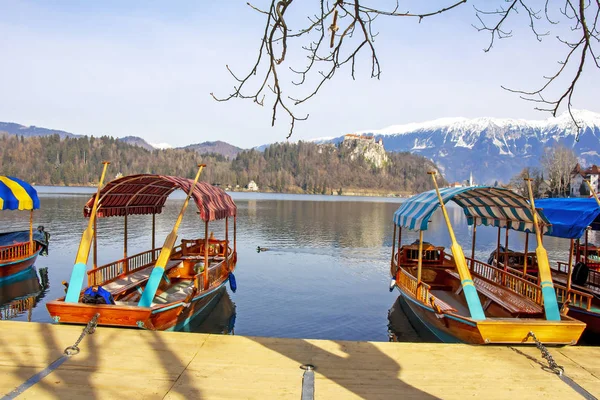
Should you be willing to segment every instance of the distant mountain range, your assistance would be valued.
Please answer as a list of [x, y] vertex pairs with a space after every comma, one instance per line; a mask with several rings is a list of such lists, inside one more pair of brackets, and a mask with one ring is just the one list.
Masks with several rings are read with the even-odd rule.
[[[15, 123], [0, 122], [0, 133], [5, 132], [9, 134], [28, 137], [37, 136], [45, 136], [57, 134], [62, 138], [69, 137], [80, 137], [84, 135], [75, 134], [60, 130], [50, 129], [33, 126], [25, 126]], [[220, 154], [228, 158], [233, 159], [242, 149], [221, 141], [216, 141], [212, 142], [206, 142], [194, 144], [177, 148], [194, 150], [200, 154], [213, 153]], [[125, 136], [127, 137], [117, 138], [117, 140], [146, 149], [150, 151], [160, 149], [172, 148], [174, 147], [166, 143], [154, 144], [148, 143], [145, 139], [135, 136]]]
[[[576, 130], [569, 114], [566, 112], [555, 118], [540, 121], [534, 120], [487, 118], [445, 118], [422, 123], [415, 123], [391, 126], [381, 130], [368, 130], [357, 133], [374, 135], [376, 139], [382, 138], [386, 151], [409, 152], [422, 155], [434, 161], [449, 181], [465, 181], [472, 171], [476, 183], [492, 184], [496, 180], [506, 182], [527, 166], [539, 166], [544, 147], [559, 143], [573, 149], [583, 165], [600, 164], [600, 114], [582, 110], [574, 111], [574, 116], [583, 129], [578, 142], [575, 141]], [[337, 143], [343, 140], [343, 136], [314, 139], [315, 143]]]
[[189, 149], [194, 150], [200, 154], [213, 153], [220, 154], [230, 159], [234, 159], [239, 152], [243, 151], [243, 149], [229, 144], [225, 142], [221, 141], [216, 141], [212, 142], [206, 142], [189, 145], [181, 148], [185, 149]]
[[50, 135], [57, 134], [62, 138], [69, 137], [78, 137], [83, 135], [79, 135], [59, 130], [50, 129], [33, 126], [24, 126], [16, 123], [0, 122], [0, 132], [4, 132], [15, 135], [19, 135], [27, 137], [38, 136], [46, 136]]
[[[583, 128], [579, 141], [575, 141], [576, 131], [570, 115], [566, 112], [557, 117], [544, 120], [503, 119], [497, 118], [445, 118], [427, 122], [396, 125], [383, 129], [368, 130], [354, 133], [374, 135], [376, 139], [383, 139], [385, 150], [396, 152], [409, 152], [421, 155], [434, 161], [448, 181], [465, 181], [472, 171], [475, 182], [491, 184], [495, 181], [507, 182], [523, 168], [529, 166], [539, 166], [544, 147], [559, 143], [573, 149], [578, 156], [582, 165], [600, 164], [600, 114], [583, 110], [574, 111], [575, 118]], [[32, 126], [28, 127], [13, 123], [0, 122], [0, 132], [26, 136], [41, 136], [57, 134], [62, 138], [83, 136], [63, 131]], [[196, 150], [199, 154], [212, 153], [220, 154], [233, 160], [243, 149], [220, 141], [193, 144], [178, 148]], [[150, 150], [170, 148], [168, 144], [152, 144], [137, 136], [126, 136], [118, 140]], [[312, 139], [316, 143], [338, 143], [343, 140], [343, 136]], [[262, 151], [268, 144], [255, 148]]]

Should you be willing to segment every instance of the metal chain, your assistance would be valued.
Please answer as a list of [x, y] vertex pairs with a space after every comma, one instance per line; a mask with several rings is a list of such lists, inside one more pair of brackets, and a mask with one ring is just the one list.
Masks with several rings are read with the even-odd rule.
[[526, 341], [529, 337], [533, 338], [537, 348], [541, 351], [542, 357], [547, 360], [549, 366], [548, 368], [553, 372], [560, 376], [562, 376], [564, 372], [564, 368], [556, 363], [546, 347], [538, 340], [534, 333], [535, 332], [530, 331], [527, 336]]
[[559, 365], [556, 363], [546, 347], [540, 342], [532, 331], [530, 331], [525, 339], [526, 341], [529, 337], [533, 338], [537, 348], [541, 351], [543, 358], [547, 360], [549, 365], [548, 370], [558, 375], [559, 378], [570, 387], [584, 398], [588, 400], [598, 400], [598, 399], [575, 381], [564, 374], [564, 367]]
[[78, 354], [80, 350], [78, 346], [85, 336], [87, 334], [93, 334], [96, 328], [98, 323], [98, 319], [100, 315], [99, 313], [96, 313], [88, 323], [84, 329], [79, 337], [73, 345], [65, 348], [64, 353], [65, 355], [70, 356]]

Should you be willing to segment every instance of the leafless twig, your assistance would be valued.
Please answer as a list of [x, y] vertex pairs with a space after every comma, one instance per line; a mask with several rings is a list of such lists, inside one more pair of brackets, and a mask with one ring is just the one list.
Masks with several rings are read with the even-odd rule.
[[[355, 67], [359, 53], [364, 50], [371, 59], [371, 77], [379, 79], [381, 72], [381, 67], [374, 44], [377, 34], [374, 28], [374, 23], [378, 16], [395, 17], [411, 17], [420, 20], [446, 12], [466, 2], [466, 0], [448, 0], [450, 5], [429, 12], [417, 13], [399, 12], [399, 3], [389, 10], [365, 5], [369, 0], [320, 0], [320, 11], [308, 18], [305, 26], [294, 29], [287, 24], [286, 19], [290, 12], [293, 0], [271, 0], [270, 7], [264, 10], [252, 4], [247, 4], [254, 10], [264, 15], [266, 19], [265, 28], [256, 61], [247, 76], [239, 77], [227, 65], [227, 69], [237, 82], [230, 95], [222, 98], [210, 93], [216, 101], [227, 101], [235, 98], [250, 99], [262, 106], [266, 97], [270, 91], [274, 98], [272, 105], [272, 125], [274, 127], [278, 110], [282, 108], [291, 120], [288, 138], [292, 135], [296, 121], [306, 120], [309, 115], [297, 116], [291, 108], [305, 102], [317, 94], [326, 82], [334, 77], [337, 70], [348, 64], [353, 80], [356, 72]], [[307, 63], [301, 67], [288, 67], [292, 74], [297, 76], [296, 80], [291, 79], [292, 87], [310, 84], [310, 89], [303, 95], [283, 95], [284, 78], [280, 69], [289, 59], [288, 50], [293, 49], [291, 41], [303, 41], [305, 43], [299, 47], [306, 52]], [[252, 89], [248, 87], [255, 81], [259, 82], [258, 88]], [[324, 40], [330, 35], [330, 41]]]
[[[506, 90], [519, 94], [522, 99], [546, 105], [536, 108], [537, 110], [551, 112], [553, 116], [557, 115], [559, 108], [565, 103], [572, 120], [577, 130], [576, 141], [581, 133], [581, 125], [574, 115], [572, 108], [572, 100], [576, 85], [580, 78], [586, 64], [591, 61], [596, 68], [600, 68], [599, 58], [596, 54], [595, 46], [599, 46], [600, 38], [597, 24], [600, 13], [600, 0], [565, 0], [563, 6], [556, 7], [559, 15], [557, 20], [551, 19], [549, 9], [549, 0], [547, 0], [543, 12], [545, 22], [551, 25], [557, 25], [563, 21], [567, 23], [571, 31], [576, 35], [574, 39], [556, 36], [558, 40], [566, 46], [567, 51], [564, 57], [558, 62], [559, 66], [555, 73], [549, 76], [544, 76], [546, 82], [537, 89], [529, 91], [514, 89], [502, 86]], [[529, 26], [539, 41], [550, 32], [540, 33], [537, 25], [542, 22], [542, 10], [536, 11], [530, 4], [532, 0], [504, 0], [508, 6], [489, 11], [485, 11], [475, 8], [480, 25], [475, 27], [480, 31], [487, 31], [491, 36], [489, 45], [484, 51], [488, 51], [492, 48], [495, 38], [501, 39], [511, 36], [512, 32], [503, 30], [504, 23], [520, 9], [524, 10], [528, 17], [530, 22]], [[566, 88], [560, 90], [560, 94], [551, 99], [545, 96], [555, 87], [560, 87], [559, 78], [563, 76], [570, 77]]]

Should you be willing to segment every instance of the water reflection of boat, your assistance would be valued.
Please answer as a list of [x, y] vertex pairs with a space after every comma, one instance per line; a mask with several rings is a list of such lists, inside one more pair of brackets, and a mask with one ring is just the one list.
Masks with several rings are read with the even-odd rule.
[[394, 342], [407, 342], [440, 341], [435, 337], [428, 337], [420, 335], [419, 332], [427, 332], [427, 330], [422, 327], [414, 327], [420, 322], [411, 318], [413, 314], [409, 310], [405, 310], [402, 305], [401, 295], [399, 296], [388, 311], [388, 333], [389, 341]]
[[34, 267], [30, 267], [19, 274], [8, 278], [0, 282], [0, 320], [6, 320], [15, 318], [28, 311], [28, 320], [31, 320], [31, 311], [45, 295], [49, 286], [47, 268], [41, 268], [39, 271], [39, 277]]
[[35, 189], [28, 183], [14, 177], [0, 176], [0, 210], [30, 210], [29, 230], [0, 233], [0, 280], [22, 272], [34, 264], [39, 254], [47, 254], [47, 249], [49, 236], [42, 226], [33, 231], [33, 211], [40, 208], [40, 202]]
[[[87, 228], [82, 237], [76, 263], [73, 269], [66, 296], [46, 304], [51, 317], [57, 322], [64, 323], [86, 324], [94, 315], [99, 314], [98, 325], [142, 328], [154, 330], [179, 330], [187, 324], [209, 304], [217, 291], [229, 281], [231, 286], [235, 287], [233, 272], [237, 260], [236, 243], [236, 206], [230, 196], [220, 189], [198, 180], [204, 166], [200, 166], [195, 180], [169, 176], [144, 174], [121, 177], [110, 182], [87, 202], [83, 215], [91, 217]], [[91, 242], [95, 240], [95, 216], [100, 217], [123, 216], [125, 225], [124, 258], [103, 266], [96, 267], [96, 245], [94, 245], [94, 268], [87, 272], [87, 289], [82, 289]], [[154, 248], [155, 214], [160, 213], [168, 196], [179, 188], [188, 193], [173, 229], [166, 239], [162, 248]], [[151, 213], [153, 222], [152, 235], [152, 250], [131, 256], [127, 256], [127, 216]], [[204, 227], [204, 238], [183, 240], [176, 246], [178, 228], [190, 199], [194, 200]], [[209, 232], [209, 221], [225, 220], [224, 240], [215, 239]], [[234, 217], [233, 247], [229, 239], [229, 217]]]
[[236, 308], [226, 288], [223, 287], [215, 293], [213, 297], [208, 303], [202, 313], [190, 321], [190, 323], [180, 329], [181, 331], [192, 332], [218, 334], [234, 334], [234, 328], [236, 316]]
[[[461, 247], [457, 242], [445, 208], [445, 203], [452, 200], [462, 208], [470, 224], [490, 225], [523, 231], [535, 232], [538, 238], [542, 235], [539, 227], [546, 228], [549, 222], [538, 215], [526, 199], [506, 189], [487, 187], [453, 188], [438, 190], [436, 185], [436, 189], [413, 197], [404, 202], [394, 215], [394, 247], [396, 243], [396, 227], [405, 228], [419, 231], [419, 240], [416, 244], [401, 246], [400, 234], [398, 238], [398, 253], [393, 249], [391, 267], [392, 285], [400, 290], [402, 304], [434, 335], [444, 342], [457, 341], [478, 344], [509, 343], [532, 343], [530, 332], [534, 333], [541, 342], [555, 344], [576, 344], [586, 324], [560, 314], [545, 251], [538, 239], [538, 251], [545, 259], [538, 257], [540, 276], [544, 277], [542, 287], [523, 279], [512, 275], [501, 269], [476, 260], [472, 256], [469, 267]], [[427, 230], [430, 217], [438, 207], [442, 208], [452, 243], [452, 255], [446, 253], [443, 247], [438, 247], [423, 242], [423, 231]]]

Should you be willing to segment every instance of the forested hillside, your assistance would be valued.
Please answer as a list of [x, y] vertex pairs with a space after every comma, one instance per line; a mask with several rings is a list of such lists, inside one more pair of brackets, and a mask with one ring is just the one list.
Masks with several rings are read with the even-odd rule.
[[320, 145], [312, 143], [287, 143], [270, 145], [264, 152], [253, 150], [242, 151], [232, 162], [223, 156], [214, 154], [198, 155], [194, 150], [172, 149], [151, 151], [119, 141], [111, 137], [99, 137], [61, 138], [57, 135], [42, 137], [23, 137], [5, 134], [0, 136], [0, 174], [16, 176], [39, 185], [90, 185], [98, 181], [104, 159], [112, 162], [108, 172], [110, 180], [119, 174], [155, 173], [194, 177], [197, 162], [209, 164], [201, 179], [227, 188], [245, 187], [250, 180], [254, 180], [262, 191], [329, 194], [360, 193], [415, 193], [431, 188], [431, 181], [426, 172], [436, 167], [423, 157], [406, 153], [388, 153], [389, 161], [382, 169], [376, 169], [362, 157], [351, 159], [346, 149], [333, 145]]
[[391, 161], [381, 169], [374, 168], [364, 158], [350, 159], [349, 150], [338, 145], [320, 145], [307, 142], [273, 144], [262, 152], [252, 150], [240, 152], [231, 165], [239, 181], [255, 180], [259, 187], [278, 192], [297, 192], [327, 194], [335, 193], [340, 194], [346, 192], [415, 193], [432, 188], [431, 178], [425, 173], [435, 168], [434, 164], [423, 157], [406, 153], [387, 153]]

